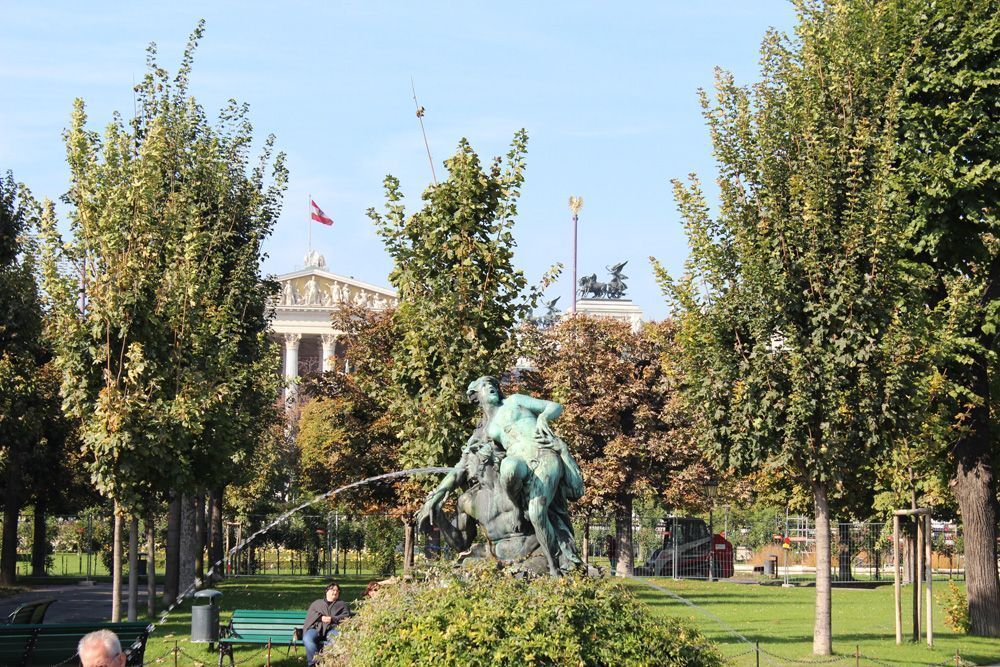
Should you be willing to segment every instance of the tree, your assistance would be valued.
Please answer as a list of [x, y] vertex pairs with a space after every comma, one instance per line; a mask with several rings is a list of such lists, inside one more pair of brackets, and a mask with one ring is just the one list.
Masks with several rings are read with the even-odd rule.
[[[299, 419], [297, 441], [300, 453], [301, 481], [304, 490], [315, 493], [323, 493], [366, 478], [398, 470], [399, 441], [394, 437], [390, 418], [373, 400], [358, 389], [349, 376], [332, 371], [324, 394], [310, 399], [304, 405]], [[365, 485], [331, 500], [339, 505], [347, 505], [360, 511], [387, 511], [398, 503], [393, 484]]]
[[934, 281], [924, 293], [928, 307], [943, 315], [938, 345], [943, 349], [934, 372], [938, 399], [930, 412], [944, 426], [935, 451], [951, 467], [949, 485], [958, 502], [964, 530], [971, 634], [1000, 638], [1000, 581], [997, 573], [998, 465], [997, 427], [998, 327], [1000, 323], [1000, 219], [996, 213], [1000, 194], [1000, 134], [997, 65], [1000, 60], [1000, 14], [994, 0], [958, 1], [910, 0], [897, 7], [897, 23], [907, 29], [896, 48], [910, 57], [896, 138], [902, 148], [900, 167], [905, 195], [899, 214], [907, 219], [912, 257], [930, 269]]
[[585, 493], [576, 511], [605, 511], [612, 508], [615, 512], [620, 574], [633, 573], [631, 533], [633, 500], [638, 497], [664, 495], [669, 489], [674, 500], [685, 493], [679, 473], [702, 463], [689, 424], [683, 412], [669, 360], [673, 345], [673, 326], [670, 322], [646, 324], [640, 331], [633, 331], [628, 323], [576, 315], [542, 332], [532, 361], [540, 380], [536, 390], [565, 407], [556, 429], [567, 442], [584, 475]]
[[41, 428], [44, 407], [38, 380], [45, 353], [42, 341], [42, 320], [39, 296], [35, 281], [35, 255], [29, 234], [38, 217], [37, 206], [26, 188], [17, 184], [8, 171], [0, 180], [0, 384], [5, 388], [0, 394], [0, 458], [4, 481], [2, 546], [0, 550], [0, 584], [13, 585], [16, 573], [17, 518], [26, 494], [25, 478], [29, 462], [36, 446], [42, 437]]
[[51, 359], [51, 347], [44, 332], [42, 339], [45, 346], [45, 362], [37, 371], [35, 384], [38, 401], [33, 417], [37, 420], [39, 436], [22, 469], [21, 481], [24, 491], [24, 502], [32, 504], [34, 529], [32, 541], [31, 568], [32, 576], [44, 576], [50, 541], [47, 529], [48, 517], [53, 514], [76, 514], [80, 508], [97, 503], [98, 497], [90, 482], [81, 453], [76, 424], [62, 413], [59, 391], [60, 376]]
[[246, 174], [252, 135], [245, 106], [230, 101], [214, 127], [187, 91], [194, 50], [204, 28], [201, 24], [192, 35], [175, 78], [157, 65], [155, 46], [149, 47], [148, 72], [136, 89], [136, 115], [128, 124], [116, 113], [102, 138], [88, 129], [83, 102], [77, 99], [66, 141], [70, 170], [71, 240], [65, 243], [58, 233], [51, 204], [43, 216], [45, 290], [50, 302], [65, 411], [80, 422], [82, 439], [98, 489], [117, 503], [115, 562], [120, 565], [120, 516], [125, 512], [143, 514], [170, 490], [191, 493], [220, 469], [212, 466], [251, 448], [269, 419], [258, 429], [254, 422], [263, 397], [276, 386], [269, 376], [265, 300], [274, 288], [259, 277], [260, 245], [276, 220], [287, 175], [281, 153], [272, 160], [273, 136], [266, 141], [258, 165]]
[[692, 248], [684, 276], [675, 282], [658, 266], [658, 277], [673, 301], [684, 358], [688, 402], [695, 414], [701, 441], [739, 472], [786, 468], [812, 493], [816, 523], [817, 567], [814, 654], [830, 654], [830, 500], [868, 481], [874, 459], [891, 444], [897, 423], [906, 419], [906, 400], [921, 378], [921, 339], [909, 335], [921, 273], [903, 264], [903, 222], [896, 214], [898, 195], [896, 132], [900, 91], [896, 77], [902, 69], [889, 3], [834, 2], [798, 3], [798, 23], [793, 40], [771, 32], [762, 45], [762, 82], [752, 87], [738, 87], [729, 74], [718, 73], [716, 103], [701, 95], [720, 172], [721, 202], [716, 217], [711, 217], [696, 177], [687, 186], [675, 181], [675, 193]]
[[528, 287], [524, 274], [513, 266], [514, 239], [512, 232], [523, 175], [527, 133], [518, 131], [505, 161], [495, 157], [487, 172], [483, 170], [478, 156], [463, 138], [455, 155], [445, 162], [449, 177], [423, 193], [424, 208], [407, 217], [398, 180], [389, 175], [385, 181], [387, 203], [384, 215], [368, 211], [394, 263], [389, 278], [400, 299], [393, 316], [397, 337], [392, 346], [391, 384], [386, 387], [386, 405], [394, 419], [401, 443], [400, 464], [409, 467], [447, 464], [454, 461], [472, 426], [475, 409], [464, 397], [468, 383], [481, 375], [500, 375], [514, 365], [516, 345], [512, 332], [516, 323], [529, 315], [537, 299], [537, 291]]
[[[396, 426], [386, 404], [389, 394], [387, 387], [391, 381], [392, 350], [396, 335], [393, 309], [376, 311], [363, 307], [345, 304], [333, 314], [333, 327], [344, 333], [348, 342], [345, 353], [350, 373], [334, 370], [305, 377], [298, 390], [302, 406], [295, 437], [299, 453], [299, 477], [302, 488], [310, 493], [323, 493], [368, 477], [399, 470], [400, 441], [396, 436]], [[363, 512], [391, 513], [400, 509], [398, 489], [405, 479], [389, 483], [362, 486], [331, 499], [331, 503]]]
[[[399, 460], [404, 467], [444, 465], [454, 461], [473, 424], [474, 407], [465, 399], [465, 389], [477, 376], [499, 375], [514, 365], [516, 345], [512, 332], [517, 322], [529, 316], [537, 300], [539, 290], [529, 289], [523, 273], [513, 267], [514, 238], [512, 233], [523, 176], [527, 137], [525, 130], [517, 132], [506, 160], [496, 157], [485, 172], [477, 155], [464, 138], [455, 155], [445, 162], [449, 177], [423, 193], [424, 208], [407, 217], [397, 178], [386, 176], [386, 213], [368, 212], [394, 263], [389, 279], [398, 292], [399, 304], [392, 315], [397, 337], [392, 344], [390, 381], [385, 385], [378, 403], [387, 408], [400, 443]], [[414, 527], [407, 511], [405, 520], [404, 573], [410, 569]], [[421, 485], [410, 484], [403, 499], [414, 505]]]

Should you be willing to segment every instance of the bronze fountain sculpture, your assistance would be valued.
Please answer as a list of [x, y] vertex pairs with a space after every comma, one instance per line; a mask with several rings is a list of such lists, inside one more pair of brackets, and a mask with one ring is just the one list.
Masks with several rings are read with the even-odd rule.
[[[492, 557], [511, 566], [514, 571], [558, 575], [581, 567], [568, 510], [568, 503], [583, 496], [583, 482], [580, 470], [565, 442], [552, 432], [549, 422], [562, 414], [562, 406], [557, 403], [520, 394], [504, 396], [496, 379], [485, 375], [468, 385], [467, 396], [479, 404], [483, 414], [479, 424], [463, 448], [461, 459], [427, 499], [417, 516], [417, 527], [437, 526], [447, 543], [465, 558]], [[443, 509], [448, 495], [460, 491], [456, 504], [458, 515], [454, 524]], [[477, 525], [482, 526], [487, 542], [485, 553], [473, 544]]]

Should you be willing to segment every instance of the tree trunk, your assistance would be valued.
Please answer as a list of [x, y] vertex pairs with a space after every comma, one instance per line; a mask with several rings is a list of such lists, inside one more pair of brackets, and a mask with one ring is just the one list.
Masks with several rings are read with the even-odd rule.
[[910, 522], [903, 520], [901, 527], [900, 548], [901, 570], [902, 584], [909, 584], [913, 582], [912, 561], [913, 563], [913, 537]]
[[194, 559], [195, 557], [195, 577], [200, 587], [204, 581], [205, 576], [204, 556], [207, 543], [207, 528], [205, 498], [205, 494], [198, 494], [194, 496], [194, 514], [195, 522], [194, 526], [195, 548]]
[[838, 581], [853, 581], [852, 573], [853, 549], [851, 529], [851, 524], [844, 522], [838, 523]]
[[589, 553], [590, 547], [589, 543], [590, 539], [590, 528], [589, 517], [585, 521], [582, 543], [583, 557], [583, 562], [585, 565], [589, 565]]
[[194, 499], [185, 493], [181, 498], [180, 544], [179, 555], [178, 595], [180, 599], [190, 592], [195, 582], [195, 552], [196, 548], [195, 525], [195, 506]]
[[121, 622], [122, 566], [122, 519], [120, 505], [115, 501], [114, 507], [112, 569], [111, 575], [112, 581], [112, 607], [111, 622]]
[[137, 620], [138, 608], [138, 591], [139, 583], [138, 579], [139, 545], [139, 526], [138, 517], [134, 515], [130, 518], [129, 531], [129, 548], [128, 557], [129, 569], [128, 586], [127, 609], [128, 621], [133, 622]]
[[409, 578], [412, 573], [412, 569], [414, 561], [414, 523], [410, 520], [404, 520], [404, 549], [403, 572], [404, 578]]
[[[955, 473], [950, 485], [958, 503], [963, 525], [966, 562], [966, 574], [970, 619], [970, 634], [977, 636], [1000, 637], [1000, 582], [997, 569], [997, 489], [992, 464], [996, 453], [990, 413], [994, 404], [989, 370], [992, 364], [983, 352], [973, 353], [974, 362], [970, 387], [983, 401], [972, 410], [970, 432], [958, 442], [952, 452], [956, 466]], [[994, 258], [990, 269], [983, 301], [984, 311], [1000, 298], [1000, 260]], [[985, 333], [984, 328], [979, 331], [979, 342], [984, 350], [996, 349], [995, 333]]]
[[14, 586], [16, 578], [17, 532], [19, 509], [16, 504], [5, 503], [4, 510], [2, 545], [0, 549], [0, 585]]
[[317, 576], [319, 573], [319, 560], [320, 550], [318, 536], [314, 534], [308, 546], [306, 554], [306, 565], [307, 571], [310, 576]]
[[912, 576], [911, 582], [912, 626], [912, 636], [914, 642], [919, 642], [920, 638], [921, 624], [920, 620], [921, 608], [920, 589], [917, 584], [919, 569], [918, 563], [920, 550], [917, 538], [917, 525], [912, 517], [907, 517], [905, 521], [907, 527], [908, 543], [910, 547], [908, 563]]
[[815, 516], [816, 568], [816, 593], [813, 649], [814, 655], [826, 656], [832, 653], [831, 596], [831, 563], [830, 518], [826, 487], [824, 483], [813, 481]]
[[165, 577], [163, 597], [164, 605], [168, 607], [174, 604], [179, 593], [180, 520], [181, 516], [181, 501], [178, 494], [172, 493], [168, 507], [167, 524], [167, 535], [165, 549], [164, 573]]
[[21, 491], [22, 485], [20, 460], [18, 452], [12, 452], [7, 463], [8, 473], [4, 493], [4, 511], [2, 543], [0, 543], [0, 585], [14, 586], [16, 578], [18, 537], [17, 533], [19, 513], [21, 506]]
[[46, 504], [43, 497], [35, 501], [33, 529], [33, 536], [31, 560], [32, 577], [39, 577], [46, 576], [46, 561], [48, 554], [48, 545], [46, 519], [47, 519]]
[[[348, 571], [348, 559], [350, 547], [348, 543], [347, 547], [342, 549], [343, 553], [343, 567], [342, 571], [345, 576]], [[358, 547], [358, 552], [360, 556], [360, 547]]]
[[620, 502], [615, 514], [615, 525], [618, 557], [616, 572], [619, 576], [631, 576], [634, 571], [632, 523], [632, 497], [626, 497]]
[[951, 486], [958, 502], [961, 515], [965, 549], [965, 566], [970, 619], [970, 634], [985, 637], [1000, 637], [1000, 583], [997, 570], [996, 527], [997, 519], [992, 470], [985, 453], [981, 459], [968, 465], [959, 462]]
[[213, 580], [223, 579], [225, 572], [224, 563], [225, 555], [224, 540], [223, 509], [224, 489], [220, 487], [211, 491], [209, 498], [209, 555], [213, 572]]
[[154, 515], [151, 510], [147, 515], [145, 522], [146, 534], [147, 570], [147, 613], [150, 618], [154, 617], [156, 613], [156, 575], [155, 560], [156, 556], [155, 547], [155, 530]]

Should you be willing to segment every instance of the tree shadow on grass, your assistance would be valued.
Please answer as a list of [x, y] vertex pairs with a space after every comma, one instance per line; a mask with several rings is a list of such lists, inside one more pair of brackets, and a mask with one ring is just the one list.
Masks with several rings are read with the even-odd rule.
[[[741, 605], [751, 604], [756, 608], [798, 606], [812, 608], [813, 600], [762, 598], [725, 594], [698, 595], [684, 593], [681, 597], [695, 605], [707, 607], [712, 606]], [[635, 590], [635, 594], [638, 599], [651, 606], [687, 606], [682, 602], [653, 589]]]

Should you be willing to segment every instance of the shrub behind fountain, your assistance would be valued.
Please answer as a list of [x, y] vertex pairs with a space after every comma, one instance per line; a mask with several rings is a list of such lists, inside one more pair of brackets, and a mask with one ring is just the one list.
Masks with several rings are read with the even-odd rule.
[[322, 666], [444, 665], [680, 665], [694, 667], [723, 665], [721, 655], [699, 632], [674, 619], [654, 619], [646, 607], [636, 600], [626, 586], [614, 580], [573, 575], [561, 577], [516, 578], [484, 562], [468, 571], [444, 571], [424, 580], [384, 587], [374, 597], [359, 605], [357, 616], [341, 625], [341, 634], [325, 653]]

